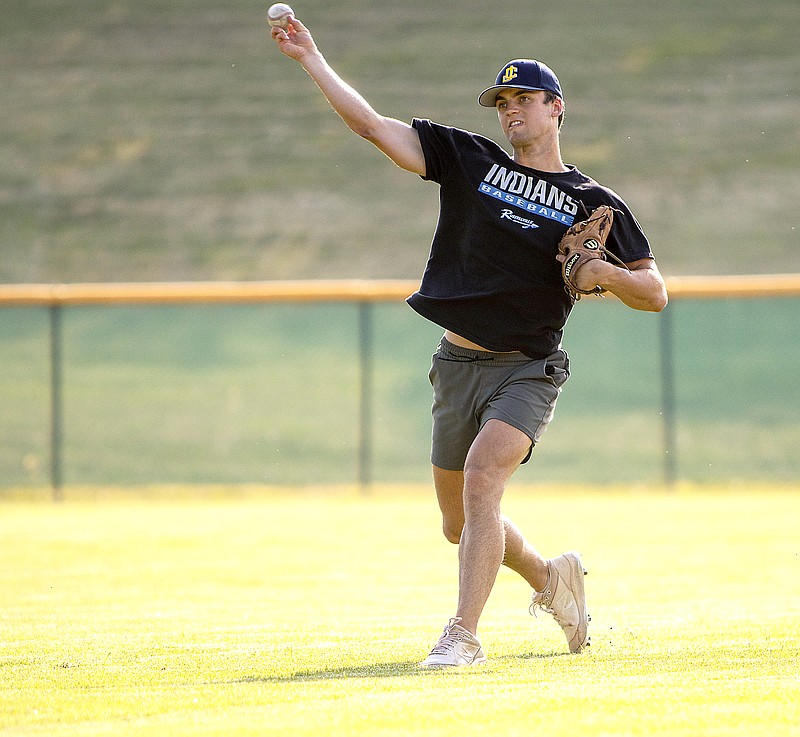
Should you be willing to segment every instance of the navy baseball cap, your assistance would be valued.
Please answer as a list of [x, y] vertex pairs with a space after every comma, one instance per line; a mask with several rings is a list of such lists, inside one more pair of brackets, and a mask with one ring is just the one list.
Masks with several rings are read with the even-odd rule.
[[483, 91], [478, 99], [480, 105], [487, 107], [495, 107], [497, 96], [500, 90], [507, 89], [543, 90], [551, 92], [563, 99], [560, 83], [555, 74], [548, 66], [539, 61], [528, 59], [517, 59], [507, 63], [498, 74], [494, 85]]

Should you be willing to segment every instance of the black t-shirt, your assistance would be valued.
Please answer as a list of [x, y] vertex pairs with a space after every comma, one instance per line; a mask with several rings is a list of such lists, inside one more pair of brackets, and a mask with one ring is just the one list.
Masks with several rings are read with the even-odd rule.
[[652, 256], [648, 241], [626, 204], [618, 195], [572, 167], [561, 173], [544, 172], [518, 165], [498, 144], [484, 137], [416, 118], [413, 122], [425, 155], [426, 179], [440, 184], [440, 215], [420, 289], [408, 298], [409, 305], [425, 318], [485, 348], [496, 351], [520, 351], [533, 358], [543, 358], [559, 348], [572, 303], [564, 289], [560, 263], [555, 259], [560, 239], [571, 224], [585, 219], [599, 204], [609, 204], [618, 210], [606, 246], [625, 263]]

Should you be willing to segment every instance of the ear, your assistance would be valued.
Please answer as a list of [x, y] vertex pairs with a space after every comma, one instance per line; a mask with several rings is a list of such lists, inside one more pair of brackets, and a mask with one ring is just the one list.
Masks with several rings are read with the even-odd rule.
[[562, 99], [557, 97], [553, 100], [552, 107], [552, 117], [559, 117], [564, 111], [564, 103]]

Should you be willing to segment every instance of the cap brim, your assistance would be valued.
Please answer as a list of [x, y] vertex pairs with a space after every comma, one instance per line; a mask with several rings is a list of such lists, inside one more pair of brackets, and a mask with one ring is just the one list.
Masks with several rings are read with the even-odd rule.
[[482, 106], [491, 108], [496, 106], [496, 99], [500, 91], [506, 89], [519, 89], [533, 91], [545, 91], [544, 88], [521, 85], [495, 85], [488, 88], [481, 93], [478, 99], [479, 104]]

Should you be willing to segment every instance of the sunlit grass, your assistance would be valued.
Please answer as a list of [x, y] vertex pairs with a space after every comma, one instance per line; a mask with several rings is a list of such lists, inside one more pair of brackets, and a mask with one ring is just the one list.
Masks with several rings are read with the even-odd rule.
[[587, 655], [570, 656], [559, 628], [548, 616], [535, 621], [527, 614], [528, 588], [512, 574], [502, 570], [479, 631], [490, 662], [476, 669], [430, 673], [415, 669], [453, 611], [456, 550], [440, 537], [436, 504], [428, 490], [413, 487], [377, 489], [367, 498], [347, 489], [317, 489], [293, 493], [262, 489], [152, 488], [144, 490], [66, 490], [66, 502], [9, 501], [0, 508], [2, 624], [0, 726], [15, 734], [81, 735], [314, 734], [371, 735], [530, 734], [545, 723], [552, 734], [721, 735], [794, 734], [797, 725], [800, 586], [796, 526], [800, 503], [797, 490], [679, 490], [674, 493], [514, 487], [504, 507], [546, 556], [579, 547], [587, 564], [593, 643]]

